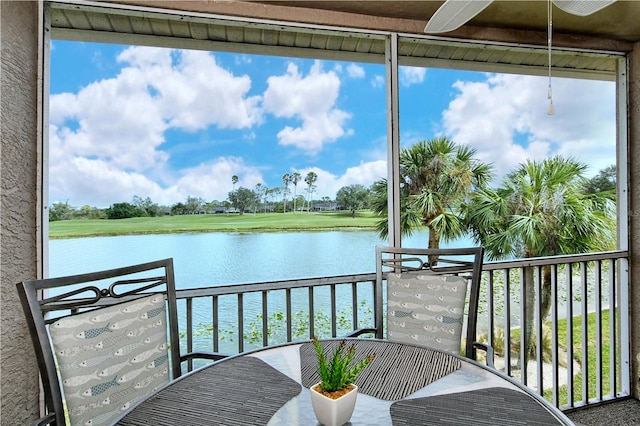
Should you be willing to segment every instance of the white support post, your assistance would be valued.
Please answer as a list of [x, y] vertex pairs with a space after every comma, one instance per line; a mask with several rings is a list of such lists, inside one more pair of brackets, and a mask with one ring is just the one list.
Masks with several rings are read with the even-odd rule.
[[390, 246], [397, 247], [401, 247], [400, 200], [400, 168], [399, 159], [400, 155], [399, 124], [398, 74], [398, 33], [391, 33], [387, 40], [386, 45], [385, 58], [387, 82], [386, 86], [387, 90], [387, 158], [388, 200], [388, 241]]
[[[628, 69], [626, 57], [618, 59], [616, 84], [617, 94], [616, 116], [617, 130], [617, 185], [618, 249], [629, 250], [629, 221], [630, 217], [629, 204], [629, 172], [628, 163], [629, 159], [628, 114]], [[619, 263], [618, 278], [618, 298], [619, 332], [618, 341], [620, 349], [619, 359], [620, 367], [621, 392], [626, 395], [634, 393], [631, 387], [631, 370], [630, 357], [631, 345], [630, 310], [639, 308], [630, 306], [629, 279], [629, 262], [625, 259], [621, 259]]]

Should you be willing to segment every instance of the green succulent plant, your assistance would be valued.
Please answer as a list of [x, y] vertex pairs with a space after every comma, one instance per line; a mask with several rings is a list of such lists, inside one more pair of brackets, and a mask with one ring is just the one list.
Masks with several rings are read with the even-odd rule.
[[316, 351], [318, 362], [317, 370], [321, 380], [319, 387], [322, 391], [329, 392], [334, 392], [343, 389], [352, 384], [359, 372], [365, 368], [375, 357], [375, 353], [370, 355], [364, 359], [352, 366], [351, 366], [355, 350], [355, 343], [346, 348], [346, 341], [342, 340], [329, 358], [326, 357], [322, 346], [315, 336], [313, 342]]

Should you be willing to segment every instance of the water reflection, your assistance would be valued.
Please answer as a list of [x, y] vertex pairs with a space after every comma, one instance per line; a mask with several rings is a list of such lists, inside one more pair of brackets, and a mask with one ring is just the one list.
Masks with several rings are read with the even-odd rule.
[[[151, 261], [168, 257], [174, 257], [176, 284], [178, 288], [195, 288], [231, 284], [375, 272], [375, 245], [387, 244], [373, 231], [331, 231], [327, 232], [230, 233], [199, 233], [140, 235], [53, 240], [49, 242], [49, 276], [54, 277], [95, 271]], [[421, 231], [403, 241], [406, 247], [426, 247], [429, 233]], [[458, 247], [470, 244], [469, 240], [461, 240], [447, 246]]]

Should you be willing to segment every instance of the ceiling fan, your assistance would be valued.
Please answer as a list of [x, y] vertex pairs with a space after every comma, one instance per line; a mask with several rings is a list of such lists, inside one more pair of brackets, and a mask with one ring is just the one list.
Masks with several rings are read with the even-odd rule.
[[[437, 10], [428, 22], [424, 30], [425, 33], [440, 33], [452, 31], [462, 26], [481, 12], [493, 2], [493, 0], [446, 0], [442, 6]], [[547, 97], [549, 101], [548, 115], [553, 115], [555, 111], [552, 98], [551, 75], [552, 13], [552, 3], [562, 10], [568, 13], [579, 16], [588, 16], [608, 6], [618, 0], [547, 0], [548, 26], [548, 72], [549, 80]]]
[[[435, 12], [428, 22], [424, 30], [425, 33], [440, 33], [452, 31], [460, 27], [476, 16], [493, 2], [493, 0], [446, 0], [442, 6]], [[608, 6], [617, 0], [550, 0], [560, 9], [568, 13], [579, 16], [588, 16]]]

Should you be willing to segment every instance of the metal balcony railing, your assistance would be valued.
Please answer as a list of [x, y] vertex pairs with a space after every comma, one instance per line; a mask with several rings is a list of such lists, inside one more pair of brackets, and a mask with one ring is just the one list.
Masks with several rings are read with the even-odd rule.
[[[570, 409], [630, 395], [630, 384], [628, 294], [628, 254], [625, 250], [609, 252], [485, 263], [483, 269], [483, 286], [479, 319], [478, 338], [492, 345], [496, 352], [496, 367], [535, 390], [561, 409]], [[206, 350], [227, 353], [237, 353], [263, 346], [318, 337], [338, 337], [375, 323], [373, 305], [375, 273], [246, 284], [216, 285], [211, 287], [178, 291], [183, 338], [187, 351]]]

